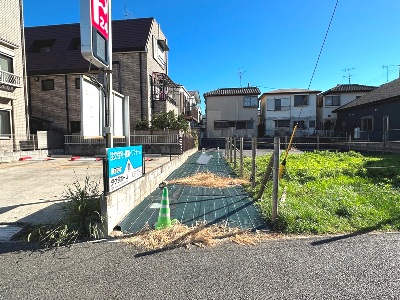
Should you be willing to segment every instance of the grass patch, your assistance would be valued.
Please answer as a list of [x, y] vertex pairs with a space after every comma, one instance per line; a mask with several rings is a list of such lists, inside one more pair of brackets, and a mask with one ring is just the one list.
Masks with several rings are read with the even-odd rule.
[[30, 242], [35, 242], [42, 246], [47, 248], [54, 247], [63, 246], [74, 243], [79, 240], [95, 239], [102, 236], [103, 222], [100, 212], [100, 198], [99, 183], [91, 181], [87, 175], [83, 185], [76, 179], [72, 185], [68, 186], [63, 196], [70, 200], [64, 204], [65, 217], [57, 224], [51, 224], [37, 225], [25, 228], [22, 235], [17, 236], [20, 238], [26, 239]]
[[[316, 151], [297, 155], [289, 155], [284, 176], [280, 182], [280, 199], [285, 189], [285, 201], [279, 202], [277, 223], [271, 225], [277, 230], [289, 234], [308, 233], [317, 234], [340, 233], [368, 230], [400, 230], [400, 195], [399, 191], [400, 183], [400, 155], [396, 154], [384, 155], [365, 155], [352, 151], [346, 153], [322, 151]], [[271, 215], [272, 183], [269, 182], [262, 198], [257, 204], [265, 220], [269, 222]], [[256, 194], [260, 188], [260, 182], [270, 156], [257, 158], [256, 165], [258, 166], [256, 188], [246, 187], [250, 193]], [[250, 158], [246, 158], [246, 172], [250, 172]]]

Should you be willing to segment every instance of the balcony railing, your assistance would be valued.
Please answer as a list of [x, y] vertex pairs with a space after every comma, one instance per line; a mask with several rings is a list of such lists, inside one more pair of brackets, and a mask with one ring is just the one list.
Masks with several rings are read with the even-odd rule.
[[4, 71], [0, 70], [0, 84], [8, 85], [10, 86], [17, 87], [21, 87], [21, 77], [11, 73]]

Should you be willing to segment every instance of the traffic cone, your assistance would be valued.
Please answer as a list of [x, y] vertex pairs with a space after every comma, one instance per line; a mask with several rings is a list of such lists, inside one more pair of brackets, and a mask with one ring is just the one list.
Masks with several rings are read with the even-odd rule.
[[158, 220], [154, 227], [157, 229], [164, 229], [172, 226], [170, 215], [169, 201], [168, 194], [168, 188], [164, 186], [163, 190], [161, 204]]

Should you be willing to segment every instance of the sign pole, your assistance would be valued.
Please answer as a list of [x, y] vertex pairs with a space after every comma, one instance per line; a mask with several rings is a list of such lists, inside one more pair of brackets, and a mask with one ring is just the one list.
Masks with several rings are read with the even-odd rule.
[[112, 87], [112, 26], [111, 9], [112, 5], [111, 4], [111, 0], [108, 0], [108, 30], [109, 30], [108, 34], [109, 38], [108, 43], [108, 47], [107, 47], [109, 63], [106, 69], [105, 79], [107, 96], [106, 97], [106, 110], [108, 107], [108, 111], [106, 111], [106, 126], [105, 130], [106, 138], [106, 148], [113, 148], [113, 127], [112, 129], [113, 121], [113, 110]]

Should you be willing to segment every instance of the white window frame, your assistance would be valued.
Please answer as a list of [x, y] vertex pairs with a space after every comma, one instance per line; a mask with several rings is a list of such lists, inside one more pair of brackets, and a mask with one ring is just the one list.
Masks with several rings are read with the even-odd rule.
[[159, 43], [157, 38], [154, 35], [153, 38], [153, 57], [164, 70], [166, 67], [166, 51], [164, 51]]
[[[367, 117], [362, 117], [361, 120], [361, 131], [373, 131], [374, 129], [374, 117], [372, 116], [365, 116]], [[371, 129], [365, 128], [364, 124], [365, 123], [363, 122], [367, 120], [371, 120]]]
[[[267, 99], [267, 111], [281, 111], [290, 110], [290, 98], [271, 98]], [[277, 102], [275, 102], [276, 100], [280, 100], [280, 108], [279, 110], [275, 109], [278, 107], [274, 104]]]
[[[340, 106], [340, 95], [328, 95], [330, 96], [325, 96], [324, 102], [325, 106]], [[336, 97], [338, 98], [338, 104], [332, 104], [334, 103], [333, 98], [337, 98]], [[328, 97], [329, 99], [330, 97], [331, 104], [327, 104]]]
[[258, 108], [258, 97], [254, 96], [244, 96], [243, 99], [243, 107], [254, 108]]
[[[294, 95], [293, 100], [293, 106], [296, 107], [308, 106], [309, 104], [309, 96], [305, 94], [300, 94], [302, 95]], [[297, 97], [301, 97], [301, 101], [302, 100], [300, 105], [296, 104], [296, 98], [299, 98]]]

